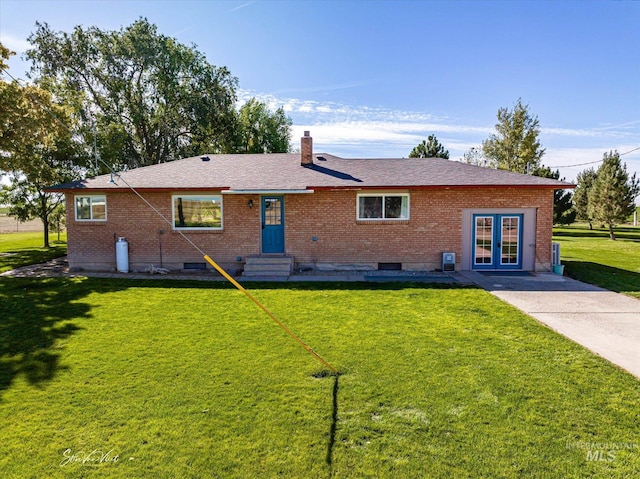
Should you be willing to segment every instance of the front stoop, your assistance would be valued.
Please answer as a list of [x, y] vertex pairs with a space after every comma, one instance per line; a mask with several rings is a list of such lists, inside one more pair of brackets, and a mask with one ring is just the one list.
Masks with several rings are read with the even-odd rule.
[[277, 277], [279, 276], [288, 277], [293, 270], [293, 257], [289, 256], [280, 255], [278, 256], [253, 256], [247, 257], [243, 273], [242, 274], [243, 277]]

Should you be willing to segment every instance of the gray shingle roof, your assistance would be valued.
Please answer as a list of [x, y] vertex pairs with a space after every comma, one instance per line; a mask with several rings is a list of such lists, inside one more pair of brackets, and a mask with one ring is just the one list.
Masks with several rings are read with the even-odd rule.
[[438, 158], [424, 159], [413, 158], [383, 159], [346, 159], [327, 154], [314, 153], [314, 165], [301, 167], [299, 154], [207, 155], [211, 161], [202, 161], [200, 156], [134, 169], [120, 174], [122, 181], [115, 180], [117, 184], [110, 183], [110, 174], [58, 186], [50, 188], [57, 191], [83, 189], [109, 190], [129, 185], [137, 189], [165, 189], [178, 190], [201, 189], [260, 190], [264, 191], [333, 188], [355, 188], [476, 187], [488, 186], [503, 187], [524, 187], [573, 188], [572, 184], [539, 177], [480, 167]]

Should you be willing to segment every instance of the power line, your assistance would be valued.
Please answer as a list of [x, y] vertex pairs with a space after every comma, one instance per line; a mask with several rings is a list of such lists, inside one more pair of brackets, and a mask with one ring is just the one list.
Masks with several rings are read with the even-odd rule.
[[570, 165], [553, 166], [549, 166], [550, 169], [559, 168], [564, 168], [573, 167], [584, 166], [599, 163], [603, 161], [602, 159], [600, 160], [598, 160], [590, 162], [578, 164]]
[[618, 156], [622, 156], [638, 150], [640, 150], [640, 147], [636, 147], [638, 148], [635, 148], [626, 152], [618, 154], [620, 155]]
[[[555, 168], [564, 168], [573, 167], [584, 166], [599, 163], [603, 161], [604, 161], [604, 159], [600, 159], [595, 161], [577, 164], [570, 165], [550, 166], [548, 167], [552, 169]], [[623, 156], [627, 154], [631, 153], [635, 151], [640, 150], [640, 147], [637, 147], [633, 149], [623, 153], [619, 153], [618, 156]]]

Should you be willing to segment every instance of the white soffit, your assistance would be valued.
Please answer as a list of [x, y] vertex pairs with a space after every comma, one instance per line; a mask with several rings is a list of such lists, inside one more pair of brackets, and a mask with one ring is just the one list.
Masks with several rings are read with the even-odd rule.
[[232, 189], [228, 190], [224, 190], [220, 193], [225, 194], [233, 194], [240, 195], [257, 194], [272, 195], [276, 194], [280, 195], [285, 194], [310, 194], [314, 193], [314, 190], [303, 189], [285, 190], [249, 190], [251, 189], [243, 190], [237, 190]]

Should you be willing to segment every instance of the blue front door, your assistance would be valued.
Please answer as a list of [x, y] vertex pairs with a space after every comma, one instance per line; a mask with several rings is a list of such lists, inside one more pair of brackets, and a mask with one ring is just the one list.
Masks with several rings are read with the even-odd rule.
[[475, 214], [473, 218], [473, 252], [472, 265], [473, 269], [486, 269], [490, 270], [507, 269], [522, 269], [522, 214]]
[[262, 197], [261, 212], [262, 236], [262, 253], [284, 253], [284, 198], [281, 196], [270, 196], [268, 197]]

